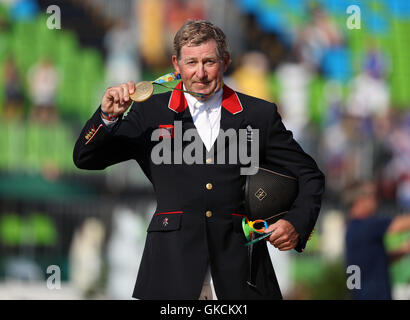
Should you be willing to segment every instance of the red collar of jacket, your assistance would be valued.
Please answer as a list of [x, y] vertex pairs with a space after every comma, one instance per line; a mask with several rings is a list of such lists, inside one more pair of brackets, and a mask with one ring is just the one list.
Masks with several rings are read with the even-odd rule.
[[[237, 114], [243, 110], [241, 103], [237, 95], [234, 90], [225, 85], [223, 87], [222, 103], [222, 107], [223, 107], [232, 114]], [[188, 104], [186, 100], [183, 92], [178, 90], [173, 90], [169, 102], [168, 107], [175, 112], [183, 112], [187, 108]], [[183, 89], [183, 83], [182, 81], [177, 84], [176, 89]]]

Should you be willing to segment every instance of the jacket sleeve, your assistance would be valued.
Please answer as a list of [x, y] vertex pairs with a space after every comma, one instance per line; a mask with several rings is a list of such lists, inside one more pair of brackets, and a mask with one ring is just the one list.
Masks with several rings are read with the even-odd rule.
[[73, 153], [73, 159], [76, 166], [81, 169], [96, 170], [101, 170], [111, 165], [124, 161], [138, 158], [137, 152], [143, 144], [144, 135], [142, 108], [138, 108], [137, 104], [133, 104], [127, 116], [119, 118], [115, 124], [107, 127], [101, 117], [100, 106], [97, 110], [84, 126], [76, 142]]
[[313, 158], [303, 151], [299, 144], [295, 141], [291, 132], [286, 129], [274, 104], [273, 113], [270, 118], [266, 142], [265, 156], [267, 163], [271, 163], [282, 167], [290, 171], [294, 176], [298, 178], [299, 190], [298, 195], [295, 200], [292, 207], [283, 218], [291, 223], [299, 234], [299, 242], [295, 249], [299, 252], [303, 251], [316, 223], [321, 206], [321, 200], [325, 185], [325, 179], [324, 175], [319, 169]]

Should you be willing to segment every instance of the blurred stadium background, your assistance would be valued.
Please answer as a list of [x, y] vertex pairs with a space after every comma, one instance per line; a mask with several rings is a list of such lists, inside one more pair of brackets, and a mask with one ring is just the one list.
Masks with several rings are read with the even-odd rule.
[[[226, 32], [232, 54], [232, 63], [224, 80], [236, 90], [276, 102], [286, 124], [307, 152], [312, 154], [327, 177], [327, 188], [322, 211], [315, 232], [304, 253], [270, 251], [285, 298], [296, 299], [349, 299], [344, 261], [345, 209], [341, 200], [344, 187], [356, 178], [375, 178], [383, 201], [380, 214], [392, 217], [410, 210], [410, 2], [405, 0], [193, 0], [1, 0], [0, 9], [0, 299], [130, 299], [144, 243], [146, 227], [156, 205], [151, 186], [134, 163], [124, 163], [99, 172], [82, 171], [74, 167], [72, 160], [73, 146], [82, 126], [98, 106], [105, 87], [130, 80], [153, 80], [171, 70], [170, 57], [174, 33], [188, 17], [210, 19]], [[391, 266], [394, 299], [410, 299], [410, 256]], [[47, 288], [47, 267], [57, 265], [61, 271], [61, 288]], [[349, 5], [358, 5], [361, 14], [360, 29], [348, 29]], [[56, 4], [61, 11], [61, 29], [49, 29], [51, 13], [46, 8]], [[393, 249], [410, 238], [409, 232], [385, 239], [388, 248]]]

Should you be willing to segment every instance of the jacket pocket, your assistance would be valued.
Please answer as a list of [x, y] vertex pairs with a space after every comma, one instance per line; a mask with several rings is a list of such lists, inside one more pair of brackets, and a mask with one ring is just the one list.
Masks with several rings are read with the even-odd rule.
[[172, 212], [165, 212], [155, 213], [151, 220], [151, 221], [148, 227], [147, 232], [163, 231], [172, 231], [179, 230], [181, 226], [182, 220], [182, 211], [174, 211]]

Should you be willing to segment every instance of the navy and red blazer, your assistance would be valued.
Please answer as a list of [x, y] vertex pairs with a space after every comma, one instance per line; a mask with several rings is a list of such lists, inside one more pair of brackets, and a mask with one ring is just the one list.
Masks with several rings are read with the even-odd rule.
[[[131, 159], [135, 159], [153, 186], [156, 196], [157, 206], [148, 227], [145, 247], [132, 297], [143, 299], [198, 299], [207, 269], [210, 264], [217, 299], [282, 299], [265, 240], [253, 246], [253, 258], [250, 266], [246, 239], [242, 230], [242, 219], [246, 214], [244, 207], [244, 192], [245, 176], [240, 174], [241, 162], [221, 164], [211, 160], [215, 157], [217, 141], [209, 154], [204, 147], [202, 163], [190, 164], [182, 163], [154, 164], [151, 157], [152, 148], [163, 140], [152, 139], [152, 133], [161, 127], [172, 127], [178, 120], [182, 125], [182, 132], [195, 128], [184, 94], [177, 90], [155, 95], [143, 103], [133, 103], [128, 114], [118, 120], [113, 127], [107, 128], [102, 121], [99, 108], [85, 125], [76, 143], [73, 156], [75, 165], [80, 169], [100, 170], [117, 163]], [[296, 250], [302, 252], [316, 222], [321, 206], [321, 198], [324, 191], [324, 176], [313, 159], [303, 151], [290, 132], [284, 126], [275, 104], [236, 92], [224, 85], [220, 127], [223, 131], [251, 128], [259, 130], [259, 162], [284, 167], [299, 179], [299, 193], [290, 211], [283, 217], [294, 226], [300, 237]], [[181, 152], [190, 142], [184, 141], [180, 144], [172, 145], [171, 152]], [[221, 146], [228, 148], [232, 141], [227, 139]], [[255, 285], [248, 285], [249, 276]], [[182, 89], [182, 81], [176, 87]], [[182, 138], [173, 136], [169, 139]]]

